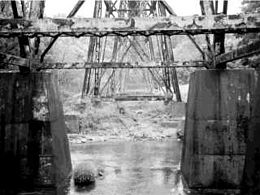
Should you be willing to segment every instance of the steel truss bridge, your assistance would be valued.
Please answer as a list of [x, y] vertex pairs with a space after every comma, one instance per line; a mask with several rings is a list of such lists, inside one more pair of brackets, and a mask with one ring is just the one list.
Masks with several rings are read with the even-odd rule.
[[[219, 1], [208, 0], [200, 1], [201, 15], [187, 16], [177, 16], [165, 0], [100, 0], [95, 2], [93, 18], [78, 18], [74, 17], [85, 1], [79, 0], [66, 18], [43, 18], [44, 6], [44, 1], [32, 1], [30, 5], [30, 15], [19, 15], [18, 7], [23, 7], [24, 2], [10, 1], [14, 18], [0, 18], [0, 37], [4, 38], [17, 37], [20, 49], [20, 56], [16, 56], [5, 53], [0, 53], [0, 69], [8, 69], [8, 65], [18, 66], [21, 72], [40, 71], [48, 69], [85, 69], [85, 75], [82, 96], [101, 96], [105, 93], [111, 96], [123, 88], [126, 76], [131, 69], [140, 69], [148, 83], [156, 83], [164, 92], [166, 96], [170, 94], [175, 95], [177, 102], [181, 100], [176, 68], [189, 68], [189, 67], [213, 69], [227, 69], [226, 63], [260, 53], [260, 41], [258, 40], [240, 48], [225, 53], [225, 33], [260, 33], [260, 13], [250, 14], [227, 15], [228, 7], [228, 0], [223, 0], [223, 9], [219, 10]], [[83, 62], [63, 63], [59, 62], [51, 63], [45, 61], [45, 57], [59, 37], [86, 37], [90, 39], [88, 47], [87, 60]], [[201, 61], [176, 61], [173, 54], [171, 37], [179, 35], [186, 35], [201, 54]], [[195, 40], [194, 35], [204, 34], [207, 45], [206, 49], [202, 48]], [[42, 37], [50, 37], [51, 41], [43, 51], [39, 52], [39, 45]], [[108, 61], [104, 61], [109, 39], [113, 46], [112, 53]], [[104, 74], [110, 75], [102, 87], [101, 84]], [[137, 62], [133, 61], [133, 57], [139, 58]], [[213, 35], [213, 41], [209, 38]], [[131, 97], [126, 99], [138, 99]]]

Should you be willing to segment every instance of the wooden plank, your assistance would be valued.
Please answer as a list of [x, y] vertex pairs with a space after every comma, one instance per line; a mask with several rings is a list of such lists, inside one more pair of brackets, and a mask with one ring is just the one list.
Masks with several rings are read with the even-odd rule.
[[260, 41], [255, 41], [257, 42], [254, 42], [245, 46], [220, 55], [216, 57], [216, 64], [221, 64], [229, 62], [253, 55], [258, 54], [260, 53]]
[[156, 35], [165, 34], [169, 35], [184, 34], [194, 34], [217, 33], [235, 33], [260, 32], [260, 14], [241, 14], [239, 15], [223, 15], [201, 16], [196, 15], [194, 16], [179, 16], [161, 17], [150, 19], [152, 18], [139, 18], [135, 17], [131, 18], [90, 18], [56, 19], [48, 18], [36, 20], [12, 19], [0, 19], [0, 37], [5, 37], [26, 35], [31, 37], [38, 36], [53, 36], [59, 33], [63, 36], [99, 36], [116, 35], [120, 36], [133, 35]]

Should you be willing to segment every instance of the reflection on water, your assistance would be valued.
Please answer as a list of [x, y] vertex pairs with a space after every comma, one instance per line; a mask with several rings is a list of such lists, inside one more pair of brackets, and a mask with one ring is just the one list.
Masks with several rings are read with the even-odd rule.
[[[88, 186], [84, 187], [76, 187], [72, 186], [74, 187], [74, 191], [79, 192], [77, 193], [82, 193], [80, 192], [85, 193], [92, 191], [94, 188], [95, 190], [96, 184], [95, 183]], [[70, 186], [69, 188], [71, 188]]]
[[95, 143], [91, 143], [83, 145], [77, 145], [71, 146], [71, 154], [73, 166], [80, 163], [93, 163], [98, 168], [104, 169], [105, 174], [103, 178], [97, 179], [96, 185], [89, 189], [75, 189], [72, 182], [71, 185], [69, 195], [89, 194], [94, 195], [104, 194], [107, 195], [136, 195], [143, 194], [156, 195], [181, 194], [178, 192], [179, 170], [178, 172], [181, 155], [181, 144], [176, 140], [168, 140], [166, 141], [156, 141], [134, 142], [123, 142], [125, 141]]
[[[83, 145], [74, 145], [70, 146], [73, 167], [80, 163], [92, 163], [97, 169], [101, 168], [104, 172], [104, 176], [97, 178], [96, 183], [93, 185], [86, 188], [75, 188], [72, 179], [62, 184], [58, 184], [58, 189], [35, 189], [29, 192], [21, 192], [17, 194], [22, 195], [81, 195], [85, 194], [94, 195], [183, 195], [182, 189], [179, 180], [179, 167], [181, 156], [181, 143], [176, 140], [169, 140], [165, 141], [147, 141], [131, 142], [117, 141], [88, 143]], [[1, 195], [11, 194], [0, 191]]]

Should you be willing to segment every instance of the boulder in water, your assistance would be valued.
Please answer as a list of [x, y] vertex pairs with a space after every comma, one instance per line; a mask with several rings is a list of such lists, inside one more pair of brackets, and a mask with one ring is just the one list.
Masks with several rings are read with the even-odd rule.
[[76, 165], [76, 166], [73, 173], [74, 185], [77, 186], [81, 187], [82, 186], [87, 186], [95, 183], [96, 171], [95, 167], [89, 163], [83, 163]]

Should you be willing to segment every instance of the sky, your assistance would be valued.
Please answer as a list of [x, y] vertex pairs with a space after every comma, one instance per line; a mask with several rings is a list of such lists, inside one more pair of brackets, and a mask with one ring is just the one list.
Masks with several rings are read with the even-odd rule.
[[[75, 4], [76, 4], [77, 0], [46, 0], [46, 2], [45, 13], [46, 17], [65, 16], [71, 11]], [[200, 15], [201, 13], [199, 5], [199, 0], [166, 0], [168, 3], [173, 9], [177, 15], [182, 16], [193, 15], [198, 14]], [[82, 7], [79, 11], [77, 15], [79, 16], [86, 17], [92, 17], [93, 13], [93, 9], [94, 1], [96, 0], [86, 0], [86, 1]], [[242, 0], [229, 0], [228, 13], [229, 14], [236, 14], [241, 12], [241, 4]], [[219, 10], [222, 6], [222, 0], [219, 0], [220, 3]]]

